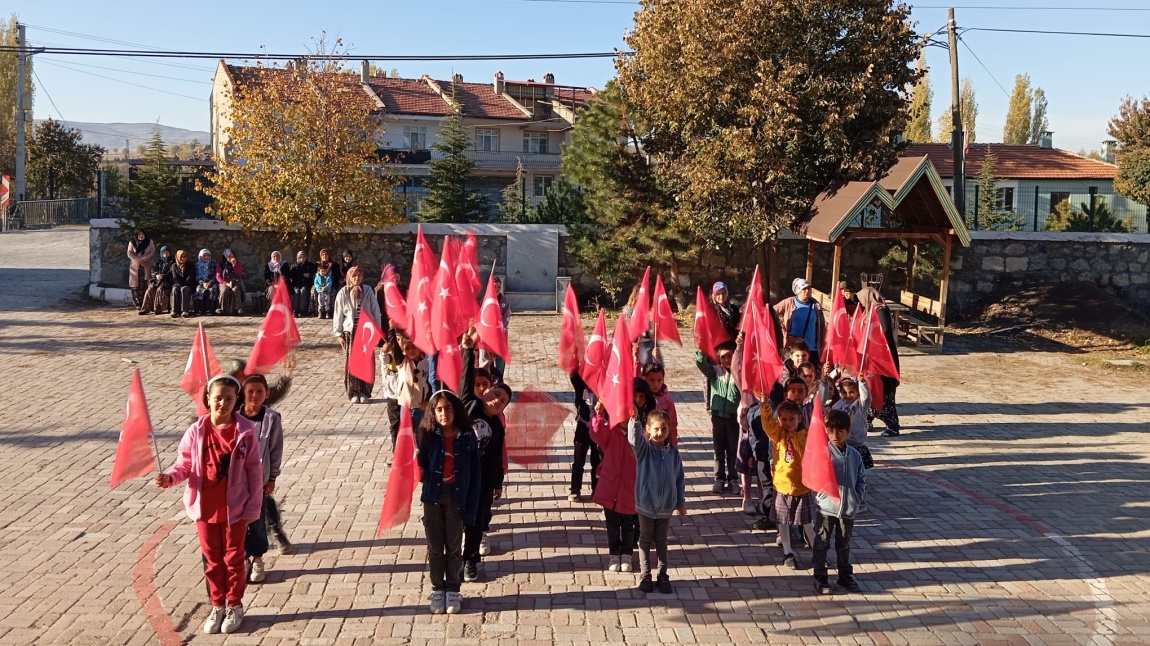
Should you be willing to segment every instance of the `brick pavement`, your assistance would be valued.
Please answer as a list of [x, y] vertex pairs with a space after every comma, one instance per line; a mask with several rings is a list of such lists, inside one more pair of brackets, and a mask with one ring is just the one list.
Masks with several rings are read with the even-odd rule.
[[[497, 508], [492, 554], [481, 567], [485, 582], [464, 585], [464, 614], [451, 617], [428, 614], [425, 554], [416, 508], [411, 524], [375, 539], [387, 468], [381, 405], [352, 406], [341, 396], [340, 358], [326, 322], [302, 321], [296, 386], [280, 407], [288, 435], [280, 495], [295, 554], [270, 558], [269, 580], [249, 588], [244, 632], [226, 637], [198, 635], [206, 604], [194, 527], [184, 519], [178, 491], [159, 491], [144, 479], [106, 488], [132, 367], [140, 366], [165, 462], [169, 464], [192, 409], [178, 383], [195, 324], [80, 302], [87, 233], [63, 230], [0, 237], [0, 360], [6, 368], [0, 378], [0, 555], [0, 644], [149, 644], [166, 636], [195, 643], [261, 644], [620, 643], [1053, 644], [1138, 644], [1150, 640], [1146, 505], [1150, 490], [1146, 387], [1085, 366], [1074, 355], [965, 351], [955, 342], [945, 355], [904, 354], [905, 386], [899, 390], [905, 433], [895, 440], [871, 437], [880, 468], [871, 471], [870, 511], [858, 519], [854, 554], [863, 595], [814, 597], [810, 573], [782, 569], [773, 534], [754, 533], [733, 498], [709, 494], [709, 440], [697, 376], [687, 352], [671, 347], [668, 381], [679, 394], [690, 516], [672, 523], [672, 595], [638, 594], [633, 575], [604, 571], [602, 517], [595, 506], [566, 502], [568, 424], [555, 443], [551, 461], [536, 470], [512, 469], [505, 503]], [[554, 364], [557, 317], [520, 315], [513, 320], [512, 385], [530, 384], [566, 396], [568, 387]], [[246, 356], [258, 320], [214, 318], [204, 321], [219, 357]], [[36, 274], [37, 286], [14, 295], [9, 280], [27, 266], [64, 271]], [[151, 585], [157, 599], [147, 609], [137, 595]], [[26, 251], [47, 245], [54, 250], [48, 259]]]

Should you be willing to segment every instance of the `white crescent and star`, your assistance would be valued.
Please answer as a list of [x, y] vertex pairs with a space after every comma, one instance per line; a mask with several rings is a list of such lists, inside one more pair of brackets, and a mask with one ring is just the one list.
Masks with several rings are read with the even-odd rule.
[[[480, 313], [480, 324], [485, 327], [494, 328], [498, 328], [502, 327], [502, 318], [497, 301], [493, 297], [485, 298]], [[495, 321], [498, 323], [489, 323], [486, 314], [487, 309], [489, 305], [495, 307], [496, 313]]]
[[391, 297], [393, 292], [398, 293], [398, 285], [393, 281], [388, 281], [385, 285], [385, 304], [390, 309], [396, 309], [401, 308], [399, 304], [393, 302]]
[[592, 347], [597, 343], [605, 345], [606, 341], [604, 337], [598, 334], [592, 334], [586, 348], [584, 356], [584, 361], [588, 366], [598, 367], [598, 364], [592, 360], [593, 356], [598, 356], [598, 354], [592, 351]]

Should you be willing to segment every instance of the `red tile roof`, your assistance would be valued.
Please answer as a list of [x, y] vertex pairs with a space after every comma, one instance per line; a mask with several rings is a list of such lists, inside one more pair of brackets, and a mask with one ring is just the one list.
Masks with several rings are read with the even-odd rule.
[[392, 114], [406, 114], [436, 116], [447, 116], [450, 112], [450, 108], [446, 101], [425, 82], [420, 79], [411, 79], [376, 77], [370, 77], [369, 85], [383, 103], [385, 112]]
[[495, 94], [493, 84], [474, 83], [464, 82], [454, 84], [448, 81], [436, 81], [447, 96], [451, 96], [452, 90], [454, 85], [455, 99], [462, 105], [464, 117], [499, 119], [526, 120], [526, 115], [505, 98]]
[[[1000, 179], [1018, 179], [1113, 180], [1117, 173], [1117, 166], [1084, 157], [1063, 150], [1032, 145], [990, 143], [984, 144], [970, 144], [966, 159], [966, 173], [968, 177], [976, 176], [988, 149], [992, 149], [996, 160], [996, 176]], [[928, 156], [942, 178], [950, 178], [954, 176], [952, 150], [948, 144], [936, 143], [912, 143], [901, 155], [909, 157]]]

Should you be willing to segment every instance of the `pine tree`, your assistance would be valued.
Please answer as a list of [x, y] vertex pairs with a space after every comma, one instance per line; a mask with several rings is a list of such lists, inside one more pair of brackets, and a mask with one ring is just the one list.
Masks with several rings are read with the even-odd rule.
[[517, 158], [517, 166], [514, 181], [501, 191], [501, 201], [498, 207], [502, 215], [501, 221], [505, 223], [523, 223], [527, 218], [526, 196], [524, 191], [525, 171], [521, 159]]
[[152, 136], [146, 148], [143, 165], [137, 168], [137, 178], [128, 184], [127, 216], [118, 222], [125, 232], [142, 229], [155, 239], [165, 239], [183, 231], [183, 211], [180, 200], [180, 183], [177, 171], [169, 162], [158, 125], [153, 130]]
[[[973, 143], [976, 139], [976, 128], [978, 109], [972, 78], [968, 77], [963, 80], [960, 92], [960, 105], [963, 130], [968, 134], [969, 142]], [[952, 125], [952, 112], [948, 107], [938, 119], [939, 129], [937, 141], [941, 143], [951, 143]]]
[[933, 94], [929, 74], [925, 66], [925, 56], [920, 56], [916, 65], [916, 70], [922, 74], [918, 81], [912, 88], [909, 112], [909, 121], [905, 136], [908, 141], [915, 142], [929, 142], [933, 140], [932, 134], [931, 109]]
[[[1018, 214], [1000, 207], [998, 181], [995, 171], [997, 161], [996, 156], [988, 145], [975, 182], [978, 194], [975, 210], [967, 209], [967, 226], [984, 230], [1017, 230], [1019, 223]], [[974, 227], [976, 212], [978, 225]]]
[[466, 156], [466, 151], [472, 148], [472, 143], [462, 123], [461, 111], [457, 109], [444, 120], [439, 132], [439, 139], [430, 147], [443, 155], [430, 163], [427, 191], [419, 210], [420, 219], [431, 222], [446, 222], [459, 223], [480, 221], [486, 217], [486, 196], [467, 190], [467, 184], [476, 163]]
[[1030, 78], [1028, 74], [1017, 74], [1015, 84], [1010, 100], [1003, 133], [1003, 142], [1009, 144], [1028, 144], [1032, 135], [1032, 105], [1034, 93], [1030, 86]]
[[1029, 137], [1029, 144], [1039, 144], [1043, 133], [1049, 130], [1048, 107], [1046, 95], [1043, 89], [1039, 87], [1035, 89], [1033, 97], [1033, 107], [1031, 121], [1031, 131]]

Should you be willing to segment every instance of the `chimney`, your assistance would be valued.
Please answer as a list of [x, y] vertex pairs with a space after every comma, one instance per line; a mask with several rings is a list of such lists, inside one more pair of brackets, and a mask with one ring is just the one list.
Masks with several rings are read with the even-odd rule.
[[502, 95], [504, 92], [504, 76], [501, 71], [497, 71], [494, 78], [494, 94], [498, 95]]
[[1041, 131], [1039, 141], [1039, 147], [1047, 149], [1053, 149], [1053, 131]]
[[552, 72], [548, 72], [543, 77], [544, 81], [542, 82], [549, 84], [555, 84], [555, 76]]
[[464, 82], [463, 74], [459, 73], [453, 73], [452, 78], [452, 83], [460, 84]]
[[370, 77], [370, 62], [367, 60], [361, 60], [360, 70], [361, 82], [365, 84], [369, 83]]
[[1117, 147], [1117, 140], [1106, 140], [1102, 142], [1101, 153], [1104, 161], [1111, 164], [1115, 164], [1115, 154]]

